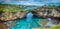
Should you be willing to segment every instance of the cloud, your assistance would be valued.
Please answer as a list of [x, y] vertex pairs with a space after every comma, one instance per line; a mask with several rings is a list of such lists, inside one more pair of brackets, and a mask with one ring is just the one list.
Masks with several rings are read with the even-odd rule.
[[[41, 6], [45, 4], [53, 4], [54, 2], [54, 4], [58, 3], [56, 4], [60, 3], [60, 0], [3, 0], [4, 2], [2, 3], [9, 4], [18, 4], [29, 5], [35, 5], [39, 6], [40, 5]], [[0, 1], [1, 1], [2, 0], [0, 0]]]
[[44, 3], [36, 2], [22, 2], [18, 3], [18, 2], [15, 4], [20, 4], [27, 5], [31, 5], [42, 6], [43, 4]]

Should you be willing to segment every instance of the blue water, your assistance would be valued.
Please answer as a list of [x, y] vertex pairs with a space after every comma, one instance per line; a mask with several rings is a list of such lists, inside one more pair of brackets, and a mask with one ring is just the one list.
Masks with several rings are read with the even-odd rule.
[[12, 25], [10, 28], [11, 29], [30, 29], [40, 27], [42, 26], [37, 22], [40, 22], [44, 19], [42, 18], [34, 17], [32, 13], [31, 12], [27, 14], [26, 18], [14, 21], [14, 22], [11, 23], [16, 25]]

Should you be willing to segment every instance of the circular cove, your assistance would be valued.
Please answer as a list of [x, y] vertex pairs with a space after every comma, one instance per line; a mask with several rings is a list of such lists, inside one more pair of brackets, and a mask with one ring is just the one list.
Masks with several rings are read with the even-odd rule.
[[43, 18], [39, 18], [34, 16], [33, 15], [31, 12], [27, 14], [26, 18], [17, 20], [12, 22], [8, 22], [8, 24], [11, 24], [10, 29], [30, 29], [40, 27], [42, 26], [38, 23], [40, 22], [44, 19]]

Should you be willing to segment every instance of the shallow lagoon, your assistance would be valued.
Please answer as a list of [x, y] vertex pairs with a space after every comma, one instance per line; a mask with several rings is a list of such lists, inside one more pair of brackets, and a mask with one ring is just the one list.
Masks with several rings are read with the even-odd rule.
[[18, 20], [17, 20], [11, 24], [15, 23], [15, 25], [11, 26], [10, 29], [30, 29], [40, 27], [42, 26], [37, 22], [41, 22], [43, 19], [44, 18], [39, 18], [35, 16], [33, 16], [33, 14], [31, 12], [27, 14], [26, 18]]

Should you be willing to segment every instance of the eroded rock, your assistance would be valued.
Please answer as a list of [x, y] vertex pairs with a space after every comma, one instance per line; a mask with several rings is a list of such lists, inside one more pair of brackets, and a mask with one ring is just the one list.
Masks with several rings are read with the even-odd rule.
[[55, 9], [45, 9], [43, 8], [39, 10], [35, 9], [37, 10], [32, 10], [31, 12], [36, 16], [41, 17], [43, 17], [48, 18], [46, 17], [50, 18], [50, 17], [54, 18], [55, 17], [60, 18], [60, 13]]
[[25, 17], [28, 12], [28, 11], [21, 12], [17, 11], [14, 15], [12, 12], [5, 12], [0, 15], [0, 20], [4, 21], [15, 20], [19, 18], [21, 19]]

